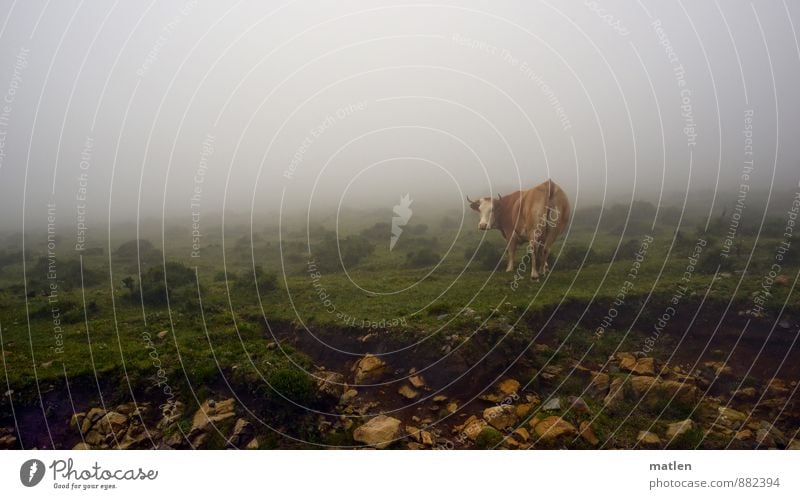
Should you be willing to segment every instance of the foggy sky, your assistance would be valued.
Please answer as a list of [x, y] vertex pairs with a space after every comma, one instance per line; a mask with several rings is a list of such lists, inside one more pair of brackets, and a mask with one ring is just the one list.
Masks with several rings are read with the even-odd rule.
[[259, 220], [273, 217], [279, 208], [321, 210], [393, 205], [406, 192], [420, 204], [462, 208], [464, 194], [473, 197], [529, 187], [551, 177], [578, 203], [645, 199], [657, 203], [660, 193], [715, 191], [725, 196], [736, 191], [748, 160], [753, 160], [752, 189], [796, 189], [800, 174], [798, 147], [800, 55], [792, 23], [797, 24], [800, 8], [781, 2], [508, 2], [320, 1], [242, 2], [232, 7], [221, 2], [27, 1], [3, 2], [0, 41], [0, 228], [21, 230], [24, 211], [28, 228], [44, 223], [47, 203], [55, 203], [60, 227], [66, 233], [85, 215], [91, 231], [103, 231], [108, 223], [148, 216], [190, 218], [192, 214], [251, 213]]

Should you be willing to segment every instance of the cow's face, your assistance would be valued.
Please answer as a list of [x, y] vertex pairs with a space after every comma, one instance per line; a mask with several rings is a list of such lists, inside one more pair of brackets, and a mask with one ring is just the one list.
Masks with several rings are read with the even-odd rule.
[[470, 203], [470, 208], [476, 211], [480, 214], [480, 218], [478, 226], [479, 230], [489, 230], [495, 227], [495, 222], [494, 212], [497, 200], [487, 197], [483, 197], [478, 200]]

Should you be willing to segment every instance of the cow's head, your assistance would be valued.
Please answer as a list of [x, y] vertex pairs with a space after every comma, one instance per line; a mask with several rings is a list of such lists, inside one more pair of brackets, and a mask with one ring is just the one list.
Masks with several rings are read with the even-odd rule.
[[483, 197], [475, 201], [470, 200], [468, 196], [467, 198], [470, 208], [476, 211], [480, 214], [480, 218], [478, 226], [479, 230], [489, 230], [496, 227], [495, 218], [495, 210], [497, 209], [501, 196], [498, 194], [497, 198]]

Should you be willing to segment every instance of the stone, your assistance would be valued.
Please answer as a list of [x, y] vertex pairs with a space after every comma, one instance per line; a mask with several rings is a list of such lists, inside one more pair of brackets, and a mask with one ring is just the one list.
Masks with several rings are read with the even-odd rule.
[[86, 416], [86, 412], [80, 412], [78, 413], [74, 413], [70, 419], [70, 426], [77, 429], [82, 427], [82, 423]]
[[205, 401], [193, 416], [193, 422], [189, 434], [194, 435], [200, 432], [205, 432], [213, 423], [215, 424], [226, 420], [235, 417], [234, 407], [236, 402], [232, 398], [224, 401], [218, 402], [211, 400]]
[[590, 423], [587, 421], [582, 421], [579, 426], [579, 435], [588, 443], [593, 446], [598, 445], [600, 441], [594, 433]]
[[125, 415], [114, 411], [111, 411], [104, 415], [95, 426], [101, 434], [107, 435], [111, 433], [117, 434], [127, 425], [128, 419]]
[[774, 284], [780, 286], [785, 286], [790, 284], [790, 278], [786, 275], [781, 274], [781, 275], [776, 276], [773, 281]]
[[724, 426], [733, 430], [740, 428], [743, 422], [747, 419], [747, 415], [729, 407], [719, 406], [718, 411], [719, 415], [717, 421]]
[[643, 447], [650, 448], [661, 447], [661, 441], [660, 437], [656, 434], [652, 432], [641, 430], [637, 436], [637, 443]]
[[386, 363], [379, 358], [371, 354], [367, 354], [356, 363], [353, 368], [355, 382], [359, 384], [377, 380], [386, 371]]
[[447, 396], [443, 395], [437, 395], [432, 398], [432, 400], [433, 402], [438, 403], [446, 401], [448, 398]]
[[353, 433], [353, 439], [358, 442], [380, 449], [386, 448], [398, 434], [401, 422], [397, 419], [383, 415], [379, 415], [374, 417], [364, 424], [355, 429]]
[[668, 424], [666, 432], [666, 436], [669, 440], [679, 436], [684, 434], [695, 427], [695, 423], [690, 419], [684, 420]]
[[749, 440], [753, 438], [753, 432], [749, 429], [745, 428], [745, 429], [737, 431], [734, 438], [741, 441], [745, 441]]
[[767, 398], [782, 397], [786, 396], [789, 392], [789, 388], [785, 385], [787, 384], [782, 380], [777, 378], [772, 378], [765, 388], [766, 396]]
[[523, 427], [518, 427], [520, 428], [516, 428], [513, 432], [513, 435], [519, 440], [523, 442], [527, 442], [530, 438], [530, 435], [528, 431]]
[[488, 427], [486, 421], [477, 419], [473, 416], [464, 426], [462, 430], [463, 434], [467, 436], [470, 440], [475, 441], [478, 436], [484, 428]]
[[417, 442], [421, 442], [421, 436], [419, 428], [412, 426], [409, 425], [405, 427], [405, 431], [408, 436]]
[[756, 400], [758, 397], [758, 392], [755, 388], [751, 387], [746, 387], [737, 390], [732, 394], [732, 398], [737, 401], [742, 402], [750, 402]]
[[515, 411], [517, 417], [521, 419], [526, 417], [531, 411], [533, 407], [533, 405], [529, 403], [524, 403], [516, 406]]
[[417, 389], [421, 389], [425, 387], [425, 383], [424, 378], [420, 375], [414, 375], [409, 377], [409, 381], [413, 387], [413, 388]]
[[91, 450], [92, 448], [91, 446], [84, 442], [79, 442], [71, 449], [74, 450]]
[[648, 376], [655, 376], [656, 372], [655, 367], [655, 360], [651, 357], [636, 358], [629, 354], [620, 359], [619, 368], [637, 375]]
[[418, 396], [418, 392], [414, 390], [414, 389], [407, 385], [402, 385], [398, 391], [400, 395], [409, 400], [413, 400]]
[[483, 419], [490, 425], [499, 430], [514, 426], [517, 422], [517, 418], [514, 407], [509, 405], [500, 405], [485, 409], [483, 413]]
[[559, 397], [552, 397], [542, 408], [542, 410], [549, 411], [557, 411], [561, 409], [561, 401]]
[[500, 382], [497, 386], [500, 393], [506, 396], [516, 394], [519, 390], [521, 385], [519, 381], [509, 378]]
[[632, 388], [635, 395], [640, 398], [650, 391], [652, 392], [651, 388], [659, 382], [655, 377], [649, 376], [634, 376], [630, 378], [630, 384]]
[[434, 441], [433, 437], [431, 433], [427, 431], [422, 431], [420, 432], [421, 438], [421, 443], [426, 446], [433, 446], [434, 442]]
[[670, 397], [674, 397], [674, 400], [685, 405], [694, 405], [697, 401], [699, 396], [699, 392], [696, 386], [686, 383], [669, 380], [661, 383], [659, 387], [668, 393]]
[[254, 429], [251, 423], [243, 418], [239, 418], [234, 425], [231, 436], [228, 441], [229, 445], [236, 448], [239, 448], [243, 446], [248, 442], [254, 438]]
[[15, 448], [17, 442], [17, 438], [14, 435], [8, 434], [0, 437], [0, 450], [9, 450]]
[[88, 445], [98, 446], [105, 443], [105, 437], [96, 430], [92, 429], [84, 436], [84, 440]]
[[456, 401], [452, 401], [446, 405], [446, 411], [450, 414], [454, 414], [458, 409], [458, 404]]
[[556, 440], [564, 437], [577, 436], [577, 429], [571, 424], [558, 416], [551, 416], [544, 419], [535, 426], [535, 431], [538, 436], [545, 440]]
[[344, 384], [345, 380], [344, 376], [340, 373], [323, 371], [317, 374], [317, 389], [322, 394], [337, 399], [341, 398], [345, 388]]
[[168, 334], [168, 331], [166, 330], [162, 330], [164, 331], [161, 331], [156, 335], [159, 340], [162, 340], [166, 338]]
[[255, 450], [259, 449], [260, 445], [259, 440], [255, 437], [250, 440], [250, 442], [244, 447], [248, 450]]
[[578, 414], [586, 414], [590, 412], [589, 407], [587, 403], [580, 397], [571, 396], [567, 398], [567, 406], [569, 410], [573, 411]]
[[592, 378], [589, 384], [588, 391], [589, 394], [595, 397], [604, 397], [608, 392], [610, 385], [610, 376], [607, 374], [599, 372], [592, 372]]
[[354, 389], [350, 388], [344, 392], [340, 398], [339, 402], [341, 405], [345, 405], [348, 403], [358, 395], [358, 391]]
[[608, 392], [603, 401], [604, 406], [613, 411], [614, 410], [619, 408], [625, 399], [623, 386], [624, 382], [622, 378], [614, 378], [611, 382]]

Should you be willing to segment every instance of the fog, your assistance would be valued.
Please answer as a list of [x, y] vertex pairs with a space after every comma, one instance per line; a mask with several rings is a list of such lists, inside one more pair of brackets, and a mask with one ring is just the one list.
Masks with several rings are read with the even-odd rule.
[[368, 207], [390, 209], [407, 193], [417, 206], [461, 211], [465, 196], [477, 197], [530, 187], [550, 177], [562, 186], [576, 205], [640, 200], [681, 206], [685, 200], [710, 212], [719, 212], [743, 182], [763, 196], [797, 190], [800, 173], [798, 152], [800, 53], [794, 28], [800, 9], [785, 2], [566, 2], [467, 2], [313, 1], [218, 3], [206, 2], [4, 1], [0, 46], [0, 214], [0, 229], [19, 231], [45, 225], [49, 202], [61, 232], [69, 234], [82, 218], [89, 233], [99, 237], [112, 225], [144, 219], [217, 220], [224, 215], [265, 223], [277, 220], [279, 211], [322, 214]]

